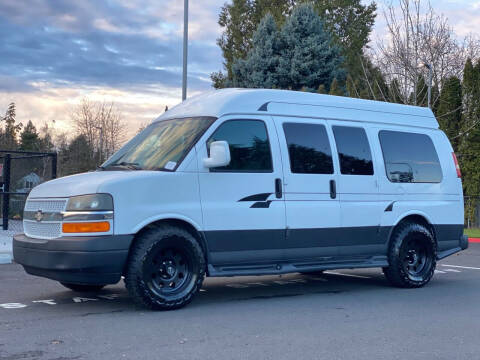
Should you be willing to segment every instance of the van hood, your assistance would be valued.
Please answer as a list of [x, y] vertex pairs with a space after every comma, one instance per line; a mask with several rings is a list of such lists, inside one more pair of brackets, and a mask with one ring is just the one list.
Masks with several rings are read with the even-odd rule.
[[109, 188], [113, 185], [119, 182], [125, 182], [136, 181], [145, 178], [164, 176], [170, 174], [169, 172], [151, 171], [133, 171], [127, 170], [125, 171], [98, 171], [78, 174], [55, 179], [41, 184], [35, 187], [29, 194], [29, 198], [61, 198], [87, 194], [102, 193], [109, 193]]

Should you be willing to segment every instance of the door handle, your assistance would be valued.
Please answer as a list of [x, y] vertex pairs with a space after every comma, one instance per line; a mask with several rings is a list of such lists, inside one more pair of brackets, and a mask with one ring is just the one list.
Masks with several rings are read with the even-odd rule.
[[278, 179], [275, 179], [275, 195], [277, 199], [283, 198], [282, 197], [282, 182], [280, 178], [276, 178]]
[[335, 180], [330, 180], [330, 197], [333, 199], [337, 198], [336, 197], [336, 184]]

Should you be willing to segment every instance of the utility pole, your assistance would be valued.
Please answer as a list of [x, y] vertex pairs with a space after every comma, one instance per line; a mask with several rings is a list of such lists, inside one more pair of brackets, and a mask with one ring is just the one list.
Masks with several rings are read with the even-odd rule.
[[187, 74], [188, 52], [188, 0], [184, 0], [184, 27], [183, 50], [183, 68], [182, 91], [182, 101], [186, 100], [187, 94]]
[[428, 96], [427, 94], [428, 102], [428, 106], [431, 110], [431, 100], [432, 82], [432, 78], [433, 74], [432, 67], [431, 65], [425, 62], [423, 62], [418, 65], [418, 68], [423, 68], [423, 67], [427, 68], [429, 72], [428, 77]]
[[104, 134], [104, 127], [102, 123], [102, 126], [96, 126], [94, 127], [98, 130], [100, 130], [99, 149], [99, 158], [100, 166], [103, 162], [103, 152]]

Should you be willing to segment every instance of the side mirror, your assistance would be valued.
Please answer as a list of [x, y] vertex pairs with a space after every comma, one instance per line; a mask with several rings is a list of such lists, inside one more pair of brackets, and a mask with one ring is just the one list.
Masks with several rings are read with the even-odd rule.
[[231, 158], [230, 153], [229, 146], [227, 141], [215, 141], [210, 144], [210, 156], [203, 159], [203, 163], [206, 168], [212, 168], [226, 166], [230, 163]]

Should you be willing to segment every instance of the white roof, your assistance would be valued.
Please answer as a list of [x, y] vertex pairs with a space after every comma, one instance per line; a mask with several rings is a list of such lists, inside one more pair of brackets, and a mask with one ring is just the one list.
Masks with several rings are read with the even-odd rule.
[[438, 128], [438, 122], [429, 108], [353, 98], [284, 90], [250, 89], [224, 89], [220, 90], [213, 90], [191, 98], [169, 110], [154, 121], [195, 116], [206, 116], [219, 117], [227, 115], [255, 114], [285, 116], [293, 116], [381, 123], [431, 128]]

